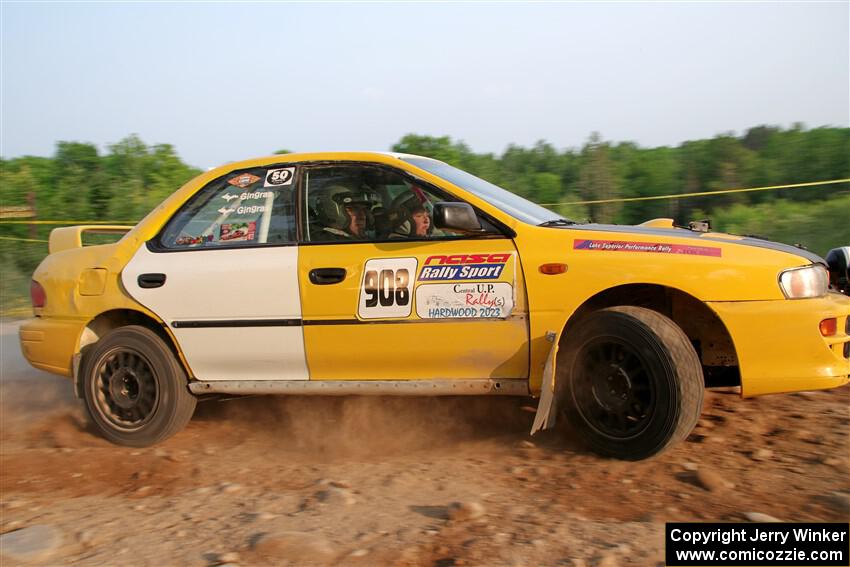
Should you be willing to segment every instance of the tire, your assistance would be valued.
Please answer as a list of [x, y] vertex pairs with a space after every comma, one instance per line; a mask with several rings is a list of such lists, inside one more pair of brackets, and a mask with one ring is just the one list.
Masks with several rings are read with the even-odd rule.
[[84, 357], [81, 369], [84, 401], [90, 418], [105, 438], [115, 444], [136, 447], [150, 446], [170, 437], [182, 429], [192, 417], [197, 400], [189, 391], [185, 372], [169, 348], [157, 334], [143, 326], [125, 326], [112, 331], [94, 345], [93, 349]]
[[573, 334], [569, 335], [558, 364], [559, 400], [568, 420], [593, 450], [601, 455], [626, 460], [641, 460], [657, 455], [688, 436], [695, 426], [701, 412], [704, 392], [704, 380], [700, 361], [689, 339], [675, 323], [664, 315], [642, 307], [618, 306], [593, 312], [580, 322]]

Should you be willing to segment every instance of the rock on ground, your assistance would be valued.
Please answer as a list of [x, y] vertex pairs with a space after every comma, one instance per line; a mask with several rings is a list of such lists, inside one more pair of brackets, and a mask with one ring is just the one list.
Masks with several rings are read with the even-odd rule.
[[277, 532], [257, 535], [251, 544], [251, 549], [258, 559], [271, 563], [279, 563], [283, 561], [298, 565], [307, 564], [321, 564], [331, 562], [334, 556], [334, 551], [329, 542], [321, 536], [303, 532], [287, 531]]
[[0, 557], [13, 561], [44, 561], [50, 557], [62, 546], [63, 536], [59, 530], [49, 525], [34, 525], [0, 535]]
[[782, 521], [781, 520], [769, 515], [757, 512], [749, 512], [744, 514], [745, 517], [748, 521], [758, 523], [778, 523]]
[[448, 507], [447, 511], [449, 519], [456, 521], [464, 521], [477, 519], [483, 517], [486, 511], [480, 503], [476, 502], [452, 502]]
[[326, 504], [338, 506], [349, 506], [356, 503], [356, 499], [349, 490], [335, 486], [330, 486], [329, 488], [320, 491], [316, 493], [316, 499], [320, 502]]
[[694, 478], [698, 486], [710, 492], [715, 492], [721, 490], [725, 487], [725, 482], [721, 476], [709, 470], [700, 469], [695, 472]]

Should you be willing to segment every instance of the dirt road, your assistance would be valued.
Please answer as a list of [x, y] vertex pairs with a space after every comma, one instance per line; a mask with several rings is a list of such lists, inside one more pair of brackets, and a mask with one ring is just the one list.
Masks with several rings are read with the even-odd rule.
[[784, 520], [847, 521], [850, 515], [850, 389], [743, 400], [732, 392], [708, 392], [701, 422], [688, 441], [658, 458], [640, 463], [616, 462], [588, 454], [564, 429], [528, 438], [533, 401], [520, 399], [258, 398], [203, 402], [186, 430], [159, 447], [139, 450], [111, 446], [91, 432], [67, 381], [29, 368], [19, 355], [14, 323], [2, 328], [2, 380], [0, 384], [0, 534], [29, 528], [39, 542], [29, 555], [4, 556], [1, 564], [148, 565], [278, 565], [282, 564], [419, 565], [662, 565], [664, 521], [747, 521], [747, 514], [760, 513]]

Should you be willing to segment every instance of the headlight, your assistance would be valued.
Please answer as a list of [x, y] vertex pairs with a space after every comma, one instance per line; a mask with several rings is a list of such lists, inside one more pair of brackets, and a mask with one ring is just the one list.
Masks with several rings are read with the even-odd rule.
[[780, 275], [779, 282], [781, 288], [786, 298], [793, 299], [819, 297], [825, 295], [828, 287], [828, 273], [825, 267], [819, 264], [815, 264], [806, 267], [791, 269], [783, 271]]

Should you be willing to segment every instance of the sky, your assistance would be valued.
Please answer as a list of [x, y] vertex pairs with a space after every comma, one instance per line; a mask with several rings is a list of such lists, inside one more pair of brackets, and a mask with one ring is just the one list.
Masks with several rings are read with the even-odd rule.
[[510, 144], [529, 146], [542, 139], [559, 148], [580, 147], [594, 130], [611, 141], [633, 141], [643, 146], [671, 145], [763, 124], [787, 126], [799, 121], [808, 126], [850, 126], [850, 2], [805, 3], [261, 3], [161, 2], [19, 3], [2, 1], [0, 156], [9, 158], [26, 155], [52, 156], [57, 140], [91, 142], [102, 150], [134, 132], [148, 144], [170, 143], [185, 162], [203, 168], [276, 151], [387, 150], [407, 133], [452, 136], [479, 152], [501, 152]]

